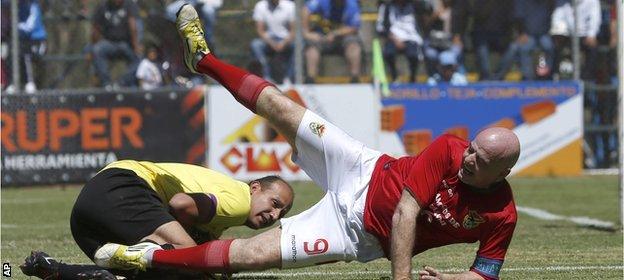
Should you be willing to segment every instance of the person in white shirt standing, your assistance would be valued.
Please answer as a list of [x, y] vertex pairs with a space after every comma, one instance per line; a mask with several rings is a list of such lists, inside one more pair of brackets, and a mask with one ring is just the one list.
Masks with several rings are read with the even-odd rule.
[[163, 84], [163, 80], [162, 73], [158, 65], [158, 61], [159, 57], [157, 48], [153, 46], [149, 46], [146, 50], [145, 54], [145, 58], [141, 61], [137, 69], [136, 77], [139, 82], [140, 88], [144, 90], [152, 90], [162, 86]]
[[282, 69], [286, 69], [284, 77], [284, 83], [288, 83], [292, 80], [294, 75], [293, 54], [294, 25], [295, 15], [295, 5], [292, 1], [280, 0], [262, 0], [257, 3], [254, 8], [253, 19], [256, 24], [256, 28], [259, 38], [254, 39], [251, 44], [251, 50], [254, 57], [262, 66], [262, 74], [266, 80], [275, 81], [272, 76], [272, 71], [269, 60], [269, 56], [279, 56]]
[[[595, 63], [597, 56], [597, 49], [598, 45], [597, 36], [600, 30], [601, 20], [601, 8], [599, 0], [577, 0], [577, 28], [576, 33], [580, 40], [580, 45], [585, 57], [585, 63], [582, 64], [581, 78], [587, 80], [593, 80], [596, 74]], [[564, 49], [568, 46], [571, 46], [570, 40], [574, 26], [574, 9], [569, 0], [557, 0], [555, 9], [552, 16], [551, 28], [550, 33], [553, 37], [555, 45], [555, 65], [559, 65], [559, 74], [564, 75], [566, 71], [571, 72], [571, 68], [566, 66], [571, 63], [570, 58], [566, 58]]]
[[386, 38], [386, 42], [383, 49], [384, 58], [389, 68], [391, 76], [393, 81], [397, 81], [398, 76], [395, 62], [397, 53], [404, 53], [407, 58], [409, 66], [409, 81], [414, 83], [418, 65], [418, 57], [423, 40], [417, 29], [418, 25], [416, 17], [417, 11], [414, 3], [406, 0], [393, 0], [389, 3], [384, 3], [379, 7], [379, 11], [376, 29], [381, 36]]

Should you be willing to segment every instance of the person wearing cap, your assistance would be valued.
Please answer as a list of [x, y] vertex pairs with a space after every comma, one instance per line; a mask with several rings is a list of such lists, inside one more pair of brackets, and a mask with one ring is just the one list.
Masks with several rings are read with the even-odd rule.
[[432, 86], [441, 83], [449, 83], [452, 85], [465, 85], [468, 83], [465, 75], [457, 71], [457, 56], [451, 51], [445, 51], [440, 54], [439, 59], [439, 63], [437, 67], [438, 72], [433, 75], [428, 79], [427, 83]]

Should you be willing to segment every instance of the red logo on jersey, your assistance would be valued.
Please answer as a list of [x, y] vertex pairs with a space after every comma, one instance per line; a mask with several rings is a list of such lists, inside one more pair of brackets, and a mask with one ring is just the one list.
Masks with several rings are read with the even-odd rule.
[[304, 251], [309, 255], [316, 255], [324, 253], [329, 249], [329, 244], [327, 240], [323, 239], [317, 239], [314, 243], [313, 248], [311, 249], [309, 248], [308, 243], [309, 242], [304, 242]]

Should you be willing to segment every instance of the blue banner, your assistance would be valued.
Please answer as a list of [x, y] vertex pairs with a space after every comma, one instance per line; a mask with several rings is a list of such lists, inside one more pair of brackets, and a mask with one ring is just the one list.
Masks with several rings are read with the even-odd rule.
[[558, 106], [581, 92], [581, 83], [566, 80], [565, 82], [529, 82], [513, 83], [499, 82], [477, 83], [461, 86], [444, 85], [432, 86], [421, 84], [404, 84], [391, 86], [391, 95], [382, 99], [383, 106], [400, 105], [405, 107], [404, 125], [397, 130], [400, 136], [409, 131], [426, 129], [431, 131], [433, 139], [451, 129], [460, 127], [466, 131], [468, 139], [472, 138], [482, 129], [503, 120], [511, 129], [527, 122], [532, 122], [547, 115], [549, 110], [553, 111]]

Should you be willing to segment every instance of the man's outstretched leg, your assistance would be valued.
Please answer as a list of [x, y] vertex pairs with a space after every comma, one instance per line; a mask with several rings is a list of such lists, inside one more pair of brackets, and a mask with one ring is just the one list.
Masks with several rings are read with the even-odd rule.
[[258, 270], [281, 267], [280, 238], [281, 228], [274, 228], [268, 231], [248, 239], [220, 240], [211, 241], [194, 247], [171, 250], [164, 250], [139, 244], [131, 246], [109, 243], [100, 248], [96, 253], [94, 260], [101, 267], [129, 270], [133, 269], [144, 270], [151, 268], [174, 268], [201, 271], [213, 273], [228, 273], [241, 271]]
[[305, 112], [304, 108], [283, 95], [273, 84], [244, 70], [221, 61], [210, 52], [203, 36], [202, 26], [196, 11], [191, 5], [184, 5], [178, 13], [176, 24], [184, 45], [184, 58], [186, 66], [193, 72], [205, 74], [216, 80], [222, 85], [234, 96], [237, 101], [253, 112], [267, 119], [287, 140], [295, 148], [295, 138], [299, 124]]

